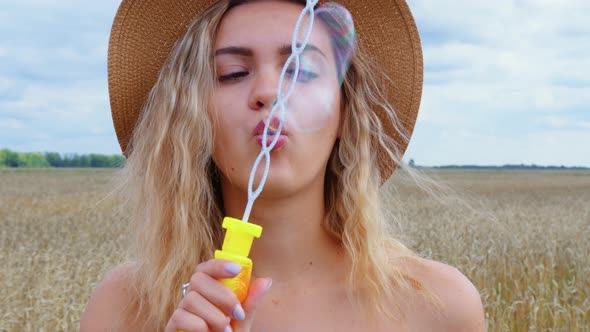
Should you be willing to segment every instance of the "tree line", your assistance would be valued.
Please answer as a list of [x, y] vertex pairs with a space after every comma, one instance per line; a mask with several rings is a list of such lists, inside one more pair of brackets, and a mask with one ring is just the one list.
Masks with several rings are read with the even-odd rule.
[[[472, 165], [468, 164], [458, 165], [425, 166], [417, 165], [414, 159], [410, 159], [407, 166], [414, 168], [420, 168], [449, 169], [471, 169], [500, 170], [504, 169], [513, 170], [590, 170], [590, 167], [580, 166], [549, 165], [525, 164], [506, 164], [498, 166], [499, 165]], [[403, 168], [403, 164], [399, 166]]]
[[432, 168], [443, 169], [498, 169], [521, 170], [586, 170], [590, 169], [590, 168], [582, 166], [546, 165], [539, 165], [533, 164], [529, 165], [525, 164], [506, 164], [501, 166], [487, 165], [454, 165], [432, 166]]
[[62, 155], [55, 152], [37, 152], [27, 153], [15, 152], [8, 149], [0, 150], [0, 167], [32, 167], [36, 168], [47, 167], [86, 167], [109, 168], [122, 167], [125, 163], [125, 157], [121, 155], [83, 154], [79, 154], [75, 153]]

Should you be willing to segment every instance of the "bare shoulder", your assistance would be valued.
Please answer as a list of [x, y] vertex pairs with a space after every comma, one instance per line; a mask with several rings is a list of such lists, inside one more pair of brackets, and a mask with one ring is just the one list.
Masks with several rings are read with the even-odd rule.
[[440, 307], [441, 320], [442, 330], [449, 331], [464, 331], [477, 332], [486, 330], [484, 311], [480, 293], [469, 279], [458, 269], [454, 267], [443, 263], [416, 257], [412, 259], [408, 267], [412, 277], [418, 281], [438, 299]]
[[138, 330], [121, 315], [131, 302], [129, 293], [131, 280], [130, 278], [133, 265], [129, 264], [124, 264], [116, 267], [107, 273], [103, 280], [97, 285], [87, 304], [86, 308], [81, 317], [80, 324], [80, 332], [107, 331], [113, 331], [116, 327], [117, 322], [121, 323], [125, 330]]

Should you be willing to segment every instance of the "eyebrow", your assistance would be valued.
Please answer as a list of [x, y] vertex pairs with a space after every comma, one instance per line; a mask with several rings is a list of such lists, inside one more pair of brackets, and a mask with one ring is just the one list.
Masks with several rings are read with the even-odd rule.
[[[253, 53], [252, 49], [246, 47], [234, 46], [227, 47], [221, 48], [215, 51], [215, 56], [226, 54], [237, 55], [252, 57]], [[286, 44], [282, 46], [278, 49], [279, 55], [286, 55], [291, 54], [291, 44]], [[318, 48], [312, 44], [308, 43], [305, 48], [303, 52], [310, 51], [315, 51], [321, 54], [325, 58], [327, 58], [323, 52]], [[297, 44], [298, 48], [301, 44]]]

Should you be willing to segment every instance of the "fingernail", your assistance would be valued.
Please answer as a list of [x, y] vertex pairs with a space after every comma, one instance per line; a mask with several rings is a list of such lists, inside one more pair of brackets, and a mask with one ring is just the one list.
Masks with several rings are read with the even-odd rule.
[[272, 285], [272, 280], [270, 277], [269, 280], [266, 291], [265, 292], [265, 293], [269, 291]]
[[242, 266], [236, 263], [231, 262], [225, 264], [224, 268], [226, 271], [227, 272], [232, 274], [235, 275], [239, 274], [242, 268]]
[[233, 309], [232, 312], [232, 316], [236, 319], [241, 321], [245, 319], [246, 317], [245, 313], [241, 305], [241, 304], [238, 303]]
[[229, 325], [225, 328], [224, 332], [233, 332], [233, 331], [230, 325]]

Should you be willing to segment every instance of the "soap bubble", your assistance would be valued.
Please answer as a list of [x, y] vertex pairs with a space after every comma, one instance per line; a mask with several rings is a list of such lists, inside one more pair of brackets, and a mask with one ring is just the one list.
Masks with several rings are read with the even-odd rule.
[[[271, 119], [268, 113], [262, 113], [263, 120], [268, 123], [268, 128], [272, 134], [279, 130], [279, 119], [284, 118], [283, 130], [287, 130], [292, 133], [308, 133], [318, 131], [325, 127], [340, 109], [342, 83], [350, 64], [351, 58], [356, 46], [356, 35], [351, 15], [348, 10], [341, 5], [333, 3], [326, 3], [316, 9], [311, 35], [305, 48], [299, 56], [299, 64], [294, 57], [284, 71], [284, 76], [281, 91], [282, 98], [289, 97], [282, 105], [275, 103], [276, 108]], [[301, 44], [308, 28], [308, 22], [305, 18], [300, 25], [297, 41], [297, 47], [301, 49]], [[325, 41], [319, 45], [316, 41]]]

